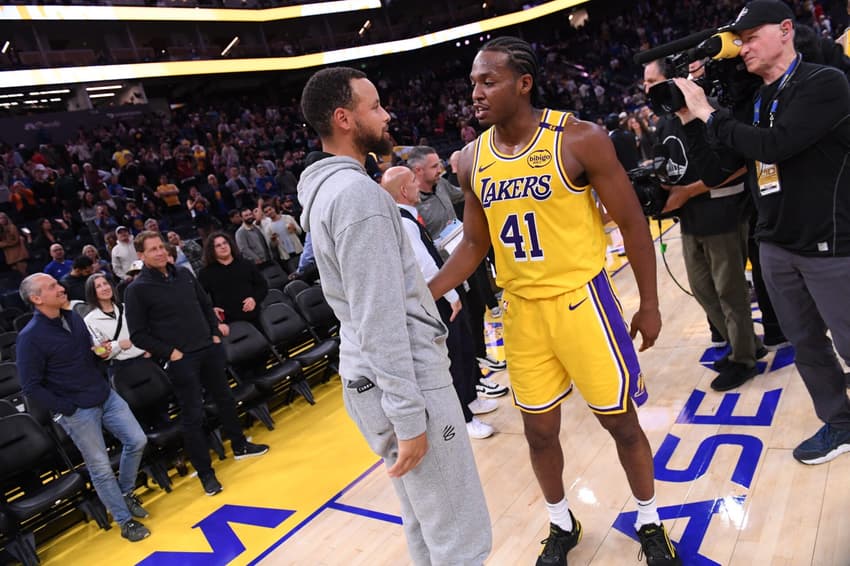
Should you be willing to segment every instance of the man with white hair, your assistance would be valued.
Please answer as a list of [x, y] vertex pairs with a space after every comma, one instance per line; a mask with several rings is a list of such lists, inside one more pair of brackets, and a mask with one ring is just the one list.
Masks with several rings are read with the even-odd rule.
[[[75, 312], [67, 309], [68, 299], [65, 289], [50, 275], [38, 273], [25, 277], [20, 286], [20, 297], [34, 308], [34, 316], [17, 337], [16, 352], [17, 366], [23, 392], [30, 401], [51, 412], [55, 420], [68, 434], [81, 453], [98, 496], [120, 526], [121, 536], [132, 542], [140, 541], [150, 535], [150, 531], [135, 519], [149, 516], [134, 491], [139, 465], [148, 439], [124, 400], [110, 386], [95, 364], [95, 353], [106, 360], [111, 350], [109, 336], [92, 346], [92, 338], [82, 319]], [[117, 481], [113, 471], [103, 438], [103, 426], [123, 444]]]

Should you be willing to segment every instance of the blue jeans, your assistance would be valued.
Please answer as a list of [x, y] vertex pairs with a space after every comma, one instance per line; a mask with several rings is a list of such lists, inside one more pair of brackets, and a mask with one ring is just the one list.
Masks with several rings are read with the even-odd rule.
[[[96, 492], [117, 523], [121, 525], [132, 518], [122, 496], [134, 490], [139, 465], [147, 442], [146, 436], [125, 401], [111, 389], [108, 398], [102, 405], [89, 408], [78, 408], [71, 416], [63, 415], [57, 421], [68, 434], [82, 454]], [[106, 449], [102, 428], [106, 427], [123, 445], [117, 482]]]

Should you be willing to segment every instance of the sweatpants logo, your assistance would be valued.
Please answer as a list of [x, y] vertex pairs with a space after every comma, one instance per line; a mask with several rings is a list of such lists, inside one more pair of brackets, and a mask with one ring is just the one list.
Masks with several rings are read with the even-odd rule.
[[445, 441], [449, 441], [455, 437], [455, 430], [453, 426], [451, 425], [447, 425], [443, 430], [443, 437]]

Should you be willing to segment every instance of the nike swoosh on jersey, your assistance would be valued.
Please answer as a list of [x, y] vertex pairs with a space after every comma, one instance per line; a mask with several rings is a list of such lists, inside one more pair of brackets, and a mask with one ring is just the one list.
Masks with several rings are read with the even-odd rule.
[[572, 304], [569, 305], [569, 310], [572, 311], [579, 307], [579, 306], [587, 300], [587, 297], [586, 297], [574, 305]]
[[496, 161], [494, 161], [484, 166], [480, 166], [478, 169], [479, 174], [480, 173], [484, 171], [496, 163]]

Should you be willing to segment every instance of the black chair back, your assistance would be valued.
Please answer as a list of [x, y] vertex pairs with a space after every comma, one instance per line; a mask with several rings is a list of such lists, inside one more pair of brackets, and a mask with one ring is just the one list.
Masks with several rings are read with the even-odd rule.
[[267, 294], [262, 303], [261, 307], [263, 308], [267, 307], [272, 304], [281, 303], [285, 301], [285, 296], [282, 291], [276, 288], [270, 288]]
[[0, 365], [0, 398], [8, 398], [20, 394], [21, 390], [20, 382], [18, 376], [16, 364], [13, 362], [2, 362]]
[[42, 427], [31, 415], [24, 413], [18, 413], [0, 419], [0, 478], [7, 478], [18, 474], [23, 471], [34, 469], [50, 453], [55, 451], [55, 446]]
[[124, 363], [119, 365], [114, 368], [112, 384], [117, 393], [127, 402], [133, 412], [137, 414], [147, 412], [153, 409], [164, 412], [168, 405], [168, 400], [172, 393], [172, 389], [164, 370], [148, 358], [128, 364]]
[[312, 286], [304, 281], [296, 279], [288, 283], [284, 288], [284, 293], [294, 302], [297, 295], [305, 289], [308, 289]]
[[287, 284], [288, 278], [285, 272], [275, 263], [269, 263], [260, 269], [261, 273], [268, 283], [269, 288], [282, 289]]
[[269, 344], [260, 332], [250, 323], [243, 321], [237, 321], [230, 324], [230, 331], [228, 336], [223, 338], [222, 342], [224, 346], [228, 364], [234, 364], [238, 365], [250, 362], [256, 362], [260, 357], [265, 356], [269, 349]]
[[335, 316], [332, 309], [326, 301], [321, 288], [317, 286], [312, 286], [298, 293], [295, 299], [299, 310], [309, 325], [314, 328], [327, 332], [332, 328], [339, 324]]
[[0, 360], [9, 360], [14, 361], [16, 358], [16, 353], [15, 346], [18, 332], [14, 331], [10, 331], [8, 332], [0, 333]]
[[13, 328], [16, 332], [20, 332], [29, 322], [33, 318], [34, 314], [31, 312], [27, 312], [16, 317], [13, 321]]
[[6, 417], [11, 415], [18, 414], [19, 412], [13, 403], [9, 401], [4, 399], [0, 399], [0, 418]]
[[307, 331], [306, 323], [293, 308], [285, 304], [274, 304], [261, 311], [260, 316], [260, 323], [264, 334], [272, 344], [288, 344]]

